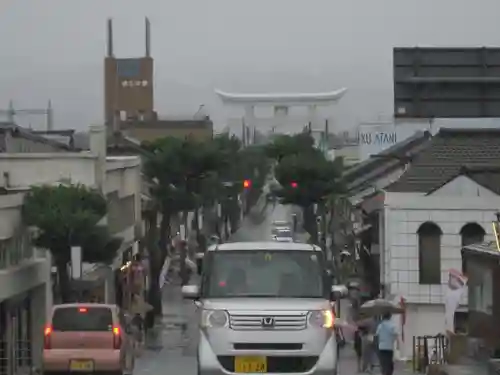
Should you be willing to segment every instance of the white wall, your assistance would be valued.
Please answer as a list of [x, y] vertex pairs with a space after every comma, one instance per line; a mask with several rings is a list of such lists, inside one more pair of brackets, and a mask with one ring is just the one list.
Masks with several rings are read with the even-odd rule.
[[[2, 186], [14, 188], [25, 188], [33, 185], [42, 184], [48, 184], [63, 180], [71, 180], [72, 183], [77, 183], [94, 186], [95, 177], [94, 172], [96, 158], [89, 153], [15, 153], [13, 154], [0, 154], [0, 178], [3, 178]], [[8, 173], [8, 181], [5, 174]]]
[[[443, 286], [447, 281], [447, 271], [451, 268], [461, 269], [461, 238], [460, 231], [465, 224], [475, 222], [482, 226], [486, 233], [486, 240], [493, 240], [491, 223], [500, 205], [500, 198], [488, 190], [479, 186], [472, 181], [468, 184], [464, 184], [467, 180], [460, 177], [430, 196], [414, 193], [385, 193], [385, 214], [387, 218], [383, 244], [385, 255], [384, 263], [381, 267], [386, 270], [383, 282], [390, 284], [391, 292], [400, 293], [413, 303], [442, 303]], [[441, 251], [442, 285], [419, 285], [418, 280], [418, 238], [417, 231], [421, 224], [428, 221], [436, 223], [441, 229], [443, 233], [441, 240]], [[465, 293], [461, 303], [468, 303]], [[470, 195], [463, 199], [466, 193], [475, 193]]]
[[[401, 354], [410, 359], [412, 358], [413, 342], [413, 336], [423, 336], [425, 335], [434, 336], [440, 333], [444, 332], [444, 305], [424, 304], [411, 304], [407, 306], [406, 321], [404, 328], [404, 336], [403, 349]], [[401, 332], [400, 319], [396, 319], [396, 320]], [[429, 341], [428, 344], [433, 345], [433, 341]]]
[[141, 193], [140, 166], [139, 157], [107, 157], [106, 162], [106, 170], [105, 191], [106, 195], [117, 190], [120, 198], [130, 195]]

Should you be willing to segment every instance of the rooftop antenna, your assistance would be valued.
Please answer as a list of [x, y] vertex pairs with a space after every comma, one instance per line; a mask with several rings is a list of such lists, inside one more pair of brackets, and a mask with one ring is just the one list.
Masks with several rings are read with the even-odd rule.
[[150, 41], [151, 36], [150, 33], [150, 22], [148, 18], [146, 16], [145, 21], [145, 55], [146, 57], [150, 57], [151, 50], [149, 49], [151, 48]]
[[110, 17], [107, 21], [107, 53], [108, 57], [112, 57], [114, 56], [113, 47], [113, 29], [112, 20]]

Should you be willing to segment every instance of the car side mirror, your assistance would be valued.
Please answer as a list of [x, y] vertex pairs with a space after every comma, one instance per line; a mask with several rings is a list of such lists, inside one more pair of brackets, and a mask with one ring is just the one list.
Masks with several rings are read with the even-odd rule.
[[184, 299], [198, 300], [199, 296], [199, 287], [196, 285], [183, 285], [181, 291], [182, 295]]

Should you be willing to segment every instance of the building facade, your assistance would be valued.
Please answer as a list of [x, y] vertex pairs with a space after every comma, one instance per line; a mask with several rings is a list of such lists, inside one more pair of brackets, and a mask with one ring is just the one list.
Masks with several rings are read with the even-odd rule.
[[117, 257], [111, 267], [88, 265], [84, 269], [83, 280], [93, 280], [101, 276], [104, 301], [113, 303], [115, 296], [114, 271], [122, 268], [124, 255], [138, 248], [137, 243], [142, 226], [141, 211], [141, 185], [139, 156], [106, 156], [106, 135], [104, 127], [92, 127], [90, 134], [90, 152], [22, 153], [0, 153], [0, 171], [2, 171], [0, 203], [0, 374], [10, 375], [22, 371], [30, 371], [39, 364], [43, 339], [43, 326], [52, 303], [52, 286], [50, 253], [33, 248], [30, 231], [22, 225], [21, 212], [24, 194], [33, 185], [66, 183], [83, 184], [101, 190], [108, 200], [108, 214], [105, 219], [113, 235], [121, 238], [123, 242]]
[[[376, 155], [347, 171], [344, 177], [351, 194], [349, 200], [351, 204], [350, 217], [352, 221], [351, 235], [356, 243], [362, 272], [368, 285], [381, 285], [374, 292], [405, 297], [407, 308], [406, 321], [403, 328], [406, 354], [411, 353], [412, 336], [444, 334], [444, 316], [443, 293], [450, 268], [467, 273], [467, 268], [462, 259], [460, 249], [464, 246], [493, 239], [491, 223], [500, 206], [500, 129], [441, 129], [432, 137], [429, 132], [419, 133]], [[463, 295], [459, 311], [455, 316], [457, 330], [467, 323], [467, 296]]]
[[[500, 155], [500, 129], [441, 129], [415, 155], [403, 164], [401, 174], [362, 202], [366, 212], [376, 212], [380, 255], [380, 279], [387, 293], [402, 295], [407, 301], [407, 322], [404, 328], [406, 337], [444, 333], [443, 288], [447, 281], [447, 273], [451, 268], [467, 273], [466, 266], [462, 259], [460, 249], [464, 246], [493, 239], [491, 223], [500, 206], [500, 167], [498, 163]], [[468, 298], [465, 294], [461, 302], [463, 314], [457, 314], [456, 318], [466, 315]], [[406, 342], [406, 349], [410, 350], [411, 343]], [[456, 321], [456, 328], [463, 323]]]
[[40, 360], [40, 352], [43, 342], [43, 329], [50, 300], [51, 286], [51, 269], [50, 258], [45, 256], [44, 252], [38, 252], [32, 247], [30, 231], [21, 224], [21, 209], [23, 202], [23, 193], [14, 193], [0, 196], [0, 230], [1, 234], [0, 247], [0, 374], [9, 375], [22, 372], [29, 373], [35, 363]]

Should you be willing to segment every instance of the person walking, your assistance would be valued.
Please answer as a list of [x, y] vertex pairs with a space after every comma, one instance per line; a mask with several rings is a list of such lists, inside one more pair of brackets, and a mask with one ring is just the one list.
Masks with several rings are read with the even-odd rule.
[[382, 315], [382, 320], [379, 324], [376, 330], [377, 341], [378, 343], [379, 358], [382, 375], [393, 375], [394, 369], [394, 346], [397, 340], [397, 331], [396, 326], [392, 320], [392, 313], [387, 312]]
[[351, 304], [348, 316], [349, 323], [354, 327], [356, 327], [354, 334], [353, 341], [353, 347], [356, 355], [358, 367], [358, 372], [362, 372], [362, 344], [361, 331], [357, 323], [359, 321], [361, 301], [360, 300], [358, 290], [355, 288], [351, 288], [349, 291]]
[[366, 372], [372, 372], [376, 364], [376, 350], [374, 336], [376, 331], [377, 325], [376, 319], [374, 317], [372, 318], [366, 319], [358, 323], [359, 329], [361, 333], [361, 371]]

